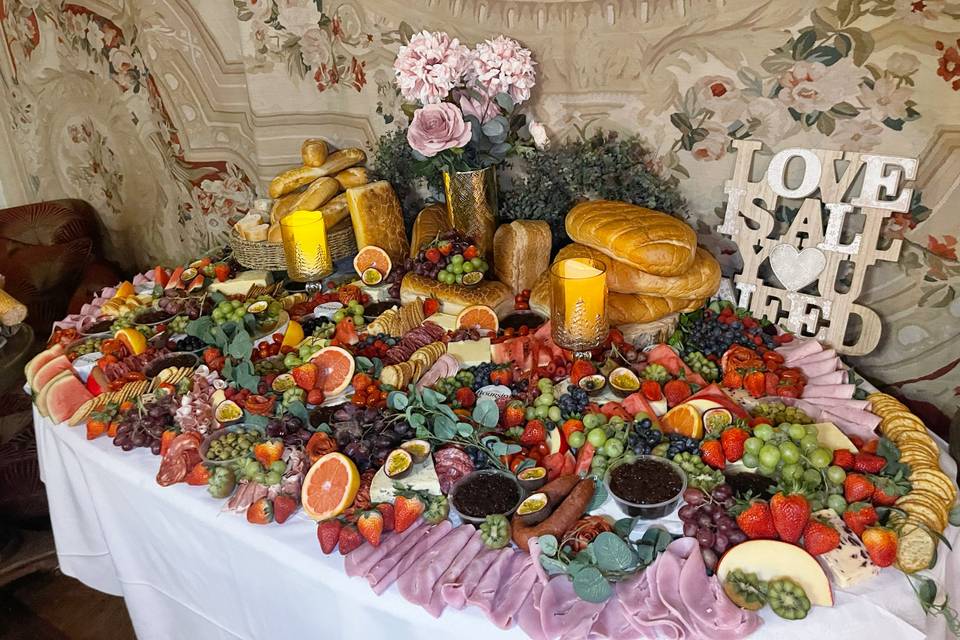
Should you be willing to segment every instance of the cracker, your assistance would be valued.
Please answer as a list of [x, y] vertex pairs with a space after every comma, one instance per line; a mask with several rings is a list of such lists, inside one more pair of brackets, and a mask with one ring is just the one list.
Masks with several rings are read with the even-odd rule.
[[897, 566], [906, 573], [913, 573], [928, 568], [934, 559], [936, 547], [936, 539], [915, 522], [908, 518], [900, 529], [901, 534], [898, 541], [897, 556]]

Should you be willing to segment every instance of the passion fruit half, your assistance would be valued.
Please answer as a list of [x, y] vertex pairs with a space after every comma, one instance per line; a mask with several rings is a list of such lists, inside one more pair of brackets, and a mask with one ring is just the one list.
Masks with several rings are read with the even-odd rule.
[[637, 375], [631, 370], [625, 367], [619, 367], [611, 372], [609, 378], [609, 382], [611, 387], [616, 394], [621, 397], [626, 397], [639, 390], [640, 386], [640, 381]]
[[402, 449], [395, 449], [388, 455], [383, 467], [387, 477], [394, 480], [403, 478], [410, 474], [413, 466], [413, 459], [410, 453]]
[[222, 425], [226, 425], [234, 423], [240, 420], [243, 416], [243, 411], [237, 403], [229, 399], [223, 401], [216, 407], [215, 414], [215, 419]]
[[184, 270], [181, 274], [180, 278], [183, 283], [187, 284], [194, 280], [198, 274], [198, 270], [192, 267]]
[[482, 272], [478, 271], [471, 271], [471, 272], [463, 274], [462, 279], [462, 284], [466, 286], [473, 286], [479, 284], [484, 277]]
[[531, 467], [518, 472], [517, 477], [522, 487], [525, 491], [532, 492], [541, 488], [547, 482], [547, 470], [543, 467]]
[[522, 501], [517, 510], [516, 513], [525, 526], [532, 526], [538, 524], [544, 520], [550, 515], [549, 504], [549, 498], [545, 493], [539, 492], [531, 495]]
[[600, 394], [606, 385], [607, 381], [603, 375], [599, 374], [594, 374], [592, 375], [585, 376], [579, 381], [578, 386], [582, 389], [587, 392], [589, 396], [594, 396]]
[[282, 393], [297, 386], [295, 379], [290, 373], [285, 373], [277, 376], [272, 383], [272, 390], [278, 393]]
[[383, 279], [383, 273], [372, 267], [365, 270], [361, 275], [361, 279], [364, 284], [370, 286], [374, 286], [380, 284]]
[[704, 412], [702, 419], [704, 429], [707, 433], [714, 434], [720, 434], [727, 426], [731, 425], [733, 421], [733, 417], [730, 411], [725, 408], [719, 407], [714, 407]]
[[431, 453], [431, 446], [426, 440], [415, 439], [404, 442], [400, 446], [400, 448], [411, 456], [414, 464], [418, 464], [424, 462]]
[[260, 300], [252, 303], [247, 307], [247, 311], [252, 314], [256, 315], [267, 311], [268, 307], [268, 302], [264, 300]]

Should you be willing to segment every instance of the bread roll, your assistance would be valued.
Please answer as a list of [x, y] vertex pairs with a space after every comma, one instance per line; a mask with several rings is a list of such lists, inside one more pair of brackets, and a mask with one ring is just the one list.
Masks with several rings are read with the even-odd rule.
[[328, 149], [327, 144], [323, 139], [305, 139], [301, 147], [301, 158], [304, 165], [312, 167], [321, 167], [328, 157]]
[[0, 322], [5, 326], [13, 326], [22, 323], [27, 315], [27, 310], [25, 306], [0, 288]]
[[707, 250], [698, 247], [694, 261], [690, 270], [680, 276], [658, 276], [641, 271], [608, 256], [601, 252], [581, 244], [570, 244], [560, 250], [555, 259], [557, 260], [581, 257], [597, 260], [605, 264], [607, 269], [606, 279], [609, 290], [621, 293], [655, 295], [682, 298], [702, 298], [711, 296], [716, 293], [721, 277], [721, 271], [718, 262]]
[[409, 249], [400, 203], [391, 185], [386, 181], [379, 181], [349, 189], [345, 192], [358, 248], [373, 245], [380, 247], [388, 254], [394, 263], [401, 264], [408, 255]]
[[304, 166], [289, 170], [274, 178], [269, 185], [269, 195], [273, 198], [277, 198], [313, 181], [321, 177], [334, 175], [345, 169], [365, 161], [366, 155], [361, 149], [351, 148], [338, 151], [330, 155], [320, 167]]
[[[644, 295], [640, 294], [627, 294], [608, 291], [607, 316], [610, 326], [616, 326], [626, 324], [653, 322], [675, 312], [694, 310], [702, 305], [705, 299], [686, 299]], [[550, 277], [548, 271], [538, 279], [531, 292], [530, 309], [550, 318]]]
[[343, 190], [354, 187], [360, 186], [369, 182], [369, 176], [366, 167], [352, 167], [339, 172], [335, 175], [335, 179]]
[[515, 294], [532, 287], [540, 275], [549, 269], [552, 240], [551, 228], [545, 221], [520, 220], [499, 226], [494, 236], [494, 254], [493, 269], [497, 279], [511, 287]]
[[444, 284], [432, 278], [408, 272], [401, 281], [401, 303], [408, 303], [420, 298], [436, 297], [441, 301], [443, 313], [456, 314], [468, 306], [478, 304], [490, 306], [501, 318], [513, 311], [514, 298], [510, 290], [504, 283], [485, 279], [475, 286], [453, 285]]
[[325, 226], [328, 231], [344, 219], [349, 215], [349, 208], [345, 192], [341, 193], [329, 201], [323, 206], [320, 209], [324, 219]]
[[269, 224], [257, 224], [242, 229], [241, 234], [247, 241], [254, 242], [262, 242], [267, 240], [269, 228]]
[[278, 221], [293, 211], [303, 210], [312, 211], [318, 210], [340, 191], [340, 184], [336, 179], [329, 177], [321, 177], [309, 184], [305, 190], [299, 193], [289, 194], [278, 200], [271, 212], [272, 221]]
[[647, 273], [663, 276], [677, 276], [686, 273], [693, 264], [697, 242], [695, 231], [683, 222], [666, 214], [623, 202], [598, 200], [577, 204], [566, 216], [565, 227], [570, 238]]
[[411, 234], [410, 257], [414, 258], [425, 245], [435, 240], [444, 232], [451, 228], [448, 213], [444, 204], [434, 203], [425, 207], [416, 217]]

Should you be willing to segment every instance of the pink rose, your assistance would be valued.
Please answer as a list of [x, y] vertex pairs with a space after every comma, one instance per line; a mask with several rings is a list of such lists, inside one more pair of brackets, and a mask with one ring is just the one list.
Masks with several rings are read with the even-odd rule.
[[441, 152], [448, 149], [465, 146], [472, 138], [472, 126], [464, 121], [461, 111], [455, 105], [448, 103], [427, 104], [415, 112], [407, 133], [407, 141], [413, 149], [425, 157], [432, 157]]

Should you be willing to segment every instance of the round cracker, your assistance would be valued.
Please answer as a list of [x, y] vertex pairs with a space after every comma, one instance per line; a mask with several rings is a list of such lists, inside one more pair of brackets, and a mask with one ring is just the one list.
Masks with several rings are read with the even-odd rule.
[[897, 558], [897, 566], [906, 573], [913, 573], [928, 568], [934, 558], [937, 544], [935, 538], [921, 527], [907, 519], [900, 529], [901, 535], [898, 541]]

